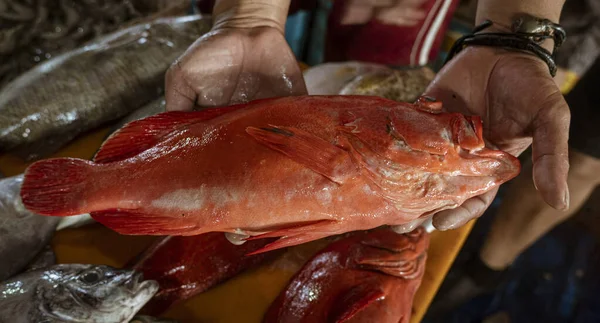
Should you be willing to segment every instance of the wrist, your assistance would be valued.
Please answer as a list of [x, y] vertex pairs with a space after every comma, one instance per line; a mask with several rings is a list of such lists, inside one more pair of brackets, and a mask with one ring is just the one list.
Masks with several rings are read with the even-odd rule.
[[214, 23], [213, 28], [245, 28], [272, 27], [284, 33], [288, 10], [289, 10], [290, 0], [217, 0], [213, 9], [213, 17]]
[[[565, 0], [480, 0], [478, 5], [476, 19], [476, 25], [481, 24], [484, 20], [489, 20], [493, 22], [492, 26], [483, 32], [504, 32], [508, 33], [512, 32], [511, 27], [516, 18], [524, 14], [544, 19], [547, 19], [554, 23], [558, 23]], [[543, 42], [540, 45], [551, 52], [554, 45], [553, 39], [548, 39]]]

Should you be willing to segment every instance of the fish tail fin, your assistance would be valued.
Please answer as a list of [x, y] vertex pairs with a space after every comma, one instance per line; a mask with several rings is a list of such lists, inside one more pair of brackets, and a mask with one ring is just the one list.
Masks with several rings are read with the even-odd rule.
[[57, 158], [44, 160], [34, 163], [26, 170], [23, 183], [21, 189], [21, 196], [23, 204], [29, 211], [43, 215], [56, 216], [76, 215], [86, 212], [80, 209], [82, 196], [84, 192], [84, 184], [93, 172], [93, 164], [86, 160], [71, 158]]

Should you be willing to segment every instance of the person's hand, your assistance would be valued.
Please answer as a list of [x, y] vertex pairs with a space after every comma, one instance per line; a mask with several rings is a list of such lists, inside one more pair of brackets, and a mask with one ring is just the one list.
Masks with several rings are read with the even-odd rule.
[[166, 76], [166, 107], [167, 111], [182, 110], [191, 110], [195, 107], [220, 106], [247, 102], [254, 99], [282, 96], [307, 94], [301, 71], [294, 55], [286, 42], [282, 28], [269, 20], [260, 18], [243, 20], [227, 17], [223, 19], [217, 19], [212, 31], [197, 40], [169, 69]]
[[[444, 110], [482, 116], [484, 128], [484, 137], [490, 144], [515, 156], [520, 154], [533, 144], [533, 181], [546, 202], [555, 209], [567, 209], [569, 204], [569, 194], [566, 180], [569, 167], [568, 156], [568, 132], [570, 120], [570, 112], [562, 94], [550, 74], [547, 65], [537, 57], [526, 53], [520, 53], [486, 47], [468, 47], [450, 61], [438, 74], [427, 90], [425, 94], [443, 102]], [[468, 200], [456, 209], [443, 211], [433, 216], [433, 226], [439, 230], [456, 228], [481, 215], [492, 202], [497, 192], [495, 190]], [[420, 224], [424, 219], [396, 229], [399, 231], [405, 231]]]

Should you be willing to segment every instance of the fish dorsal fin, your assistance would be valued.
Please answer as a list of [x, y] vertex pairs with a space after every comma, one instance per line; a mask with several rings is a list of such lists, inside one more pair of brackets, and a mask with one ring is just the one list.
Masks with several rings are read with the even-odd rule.
[[367, 285], [358, 285], [343, 293], [334, 301], [329, 317], [329, 322], [341, 323], [346, 322], [365, 309], [374, 302], [384, 298], [385, 294], [380, 289]]
[[163, 138], [167, 135], [184, 126], [209, 120], [232, 111], [241, 108], [245, 106], [239, 105], [235, 106], [218, 108], [212, 108], [199, 111], [187, 112], [177, 111], [161, 113], [150, 117], [128, 123], [122, 128], [110, 136], [103, 144], [94, 158], [95, 163], [108, 163], [123, 160], [135, 156], [157, 144]]

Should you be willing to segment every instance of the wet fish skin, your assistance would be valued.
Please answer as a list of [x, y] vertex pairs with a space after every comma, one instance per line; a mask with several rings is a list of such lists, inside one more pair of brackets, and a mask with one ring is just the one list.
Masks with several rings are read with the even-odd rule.
[[423, 277], [429, 244], [429, 234], [422, 228], [418, 228], [412, 232], [404, 234], [395, 233], [388, 226], [370, 231], [354, 232], [332, 243], [313, 256], [294, 276], [268, 309], [263, 319], [263, 323], [320, 323], [333, 322], [356, 323], [409, 323], [411, 314], [413, 299]]
[[159, 239], [138, 256], [128, 267], [142, 273], [148, 278], [157, 281], [161, 287], [159, 291], [147, 304], [141, 312], [152, 315], [160, 315], [174, 304], [188, 299], [196, 295], [206, 291], [248, 269], [254, 267], [279, 255], [278, 251], [250, 256], [245, 255], [263, 247], [274, 239], [265, 239], [247, 242], [241, 245], [235, 245], [228, 241], [224, 234], [219, 232], [212, 232], [194, 236], [169, 236]]
[[[164, 98], [162, 96], [154, 100], [119, 120], [112, 128], [111, 133], [119, 129], [129, 122], [151, 116], [165, 111], [166, 104]], [[88, 214], [82, 214], [76, 216], [66, 217], [61, 219], [56, 229], [57, 231], [69, 228], [77, 228], [89, 224], [97, 222]]]
[[138, 25], [110, 34], [79, 49], [58, 56], [33, 68], [3, 88], [0, 94], [0, 152], [22, 146], [32, 145], [47, 138], [59, 138], [63, 141], [73, 138], [82, 132], [96, 127], [106, 122], [117, 119], [147, 103], [158, 95], [163, 85], [165, 72], [175, 59], [179, 56], [198, 38], [210, 29], [211, 21], [209, 16], [189, 16], [185, 17], [159, 19], [151, 23]]
[[60, 218], [42, 216], [28, 211], [23, 205], [19, 194], [23, 179], [23, 175], [18, 175], [0, 180], [0, 282], [23, 270], [34, 257], [36, 257], [50, 241], [53, 236], [56, 227], [60, 220]]
[[41, 322], [84, 322], [88, 323], [113, 322], [129, 322], [139, 310], [158, 290], [158, 284], [150, 280], [144, 281], [142, 275], [130, 270], [120, 270], [108, 266], [79, 264], [61, 264], [47, 268], [24, 273], [4, 282], [0, 283], [0, 322], [20, 323]]
[[513, 155], [484, 147], [482, 119], [457, 113], [443, 113], [441, 103], [424, 98], [415, 104], [402, 103], [377, 97], [339, 95], [335, 96], [300, 96], [257, 100], [246, 104], [188, 112], [169, 112], [130, 123], [105, 142], [93, 162], [71, 158], [49, 159], [32, 164], [26, 171], [26, 179], [21, 191], [23, 202], [30, 210], [46, 215], [65, 216], [89, 212], [95, 220], [122, 234], [153, 235], [196, 235], [208, 232], [226, 232], [249, 235], [250, 239], [281, 238], [254, 253], [291, 246], [350, 231], [371, 229], [383, 225], [401, 225], [459, 205], [469, 198], [482, 194], [515, 177], [520, 171], [519, 161]]

